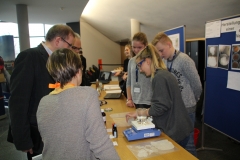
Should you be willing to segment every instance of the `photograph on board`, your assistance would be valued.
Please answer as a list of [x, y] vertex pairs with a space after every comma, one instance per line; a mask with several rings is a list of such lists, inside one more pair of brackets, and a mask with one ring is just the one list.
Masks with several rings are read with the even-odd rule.
[[179, 38], [180, 40], [180, 35], [178, 34], [172, 34], [174, 35], [169, 35], [167, 36], [171, 39], [172, 43], [172, 44], [176, 50], [180, 50], [180, 43]]
[[207, 63], [207, 67], [215, 67], [213, 68], [218, 67], [217, 64], [218, 66], [217, 60], [218, 50], [218, 46], [216, 45], [208, 45], [208, 56]]
[[230, 45], [219, 45], [218, 61], [218, 68], [227, 69], [228, 71], [229, 65], [230, 55], [231, 47]]
[[232, 65], [231, 69], [234, 70], [240, 70], [240, 44], [233, 44], [232, 47]]

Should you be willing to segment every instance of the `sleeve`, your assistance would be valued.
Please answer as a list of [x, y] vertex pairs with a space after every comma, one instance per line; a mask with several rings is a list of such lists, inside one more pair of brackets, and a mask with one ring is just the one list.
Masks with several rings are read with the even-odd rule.
[[188, 56], [184, 63], [180, 63], [185, 65], [182, 65], [182, 71], [183, 73], [189, 81], [191, 87], [193, 91], [195, 99], [197, 100], [195, 101], [198, 101], [202, 92], [202, 87], [199, 75], [198, 76], [198, 72], [193, 61]]
[[152, 82], [153, 94], [151, 102], [151, 106], [149, 110], [149, 115], [152, 116], [160, 116], [162, 115], [170, 109], [172, 109], [171, 108], [173, 104], [171, 97], [170, 88], [166, 79], [160, 76], [155, 76], [155, 77]]
[[127, 70], [128, 74], [126, 85], [127, 89], [129, 87], [131, 87], [131, 64], [133, 59], [130, 59], [128, 65], [128, 72]]
[[34, 70], [32, 54], [31, 54], [27, 52], [23, 52], [21, 53], [20, 53], [15, 62], [15, 66], [10, 80], [11, 81], [10, 86], [11, 95], [9, 101], [9, 108], [11, 124], [12, 134], [14, 142], [16, 149], [20, 150], [24, 150], [31, 149], [33, 146], [32, 140], [30, 134], [30, 125], [28, 117], [28, 110], [30, 106], [29, 106], [33, 84], [34, 78]]
[[120, 159], [114, 147], [112, 142], [109, 137], [105, 128], [99, 105], [98, 95], [96, 91], [94, 89], [90, 95], [87, 101], [88, 101], [88, 109], [86, 113], [86, 131], [85, 133], [86, 139], [90, 144], [90, 149], [94, 154], [97, 159], [116, 160]]

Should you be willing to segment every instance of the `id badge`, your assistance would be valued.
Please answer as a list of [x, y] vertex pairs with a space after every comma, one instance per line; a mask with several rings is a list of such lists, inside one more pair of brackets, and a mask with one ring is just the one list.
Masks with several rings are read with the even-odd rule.
[[134, 91], [133, 89], [134, 93], [140, 93], [141, 91], [140, 85], [139, 84], [135, 84], [133, 87]]

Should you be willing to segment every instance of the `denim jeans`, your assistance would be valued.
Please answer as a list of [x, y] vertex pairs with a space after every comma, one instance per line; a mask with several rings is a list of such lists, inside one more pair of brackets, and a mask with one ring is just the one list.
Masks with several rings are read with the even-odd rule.
[[[194, 142], [194, 132], [191, 132], [189, 136], [189, 138], [188, 142], [185, 147], [186, 150], [192, 154], [192, 155], [197, 156], [196, 148]], [[190, 118], [192, 123], [193, 123], [193, 127], [195, 123], [195, 112], [191, 112], [193, 113], [189, 113]]]

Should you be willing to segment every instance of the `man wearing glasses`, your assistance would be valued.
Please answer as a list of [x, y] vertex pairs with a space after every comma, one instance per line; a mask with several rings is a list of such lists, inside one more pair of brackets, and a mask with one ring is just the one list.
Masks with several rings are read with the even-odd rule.
[[86, 86], [86, 80], [85, 76], [86, 68], [86, 59], [83, 55], [82, 53], [81, 42], [81, 38], [79, 34], [77, 33], [75, 33], [75, 41], [73, 47], [72, 45], [72, 49], [75, 53], [79, 54], [82, 62], [83, 68], [82, 81], [81, 86]]
[[27, 153], [28, 159], [32, 159], [32, 157], [42, 153], [43, 145], [42, 140], [37, 127], [36, 113], [37, 111], [38, 105], [42, 97], [50, 93], [51, 89], [48, 88], [49, 83], [56, 83], [49, 74], [46, 68], [46, 63], [50, 55], [56, 50], [62, 48], [71, 48], [75, 37], [74, 33], [71, 28], [65, 25], [55, 25], [51, 28], [50, 28], [46, 36], [46, 42], [42, 42], [40, 45], [35, 48], [31, 48], [21, 52], [16, 59], [13, 72], [11, 76], [10, 82], [10, 88], [11, 96], [9, 100], [9, 108], [11, 124], [9, 128], [8, 141], [13, 142], [17, 150], [20, 150]]

